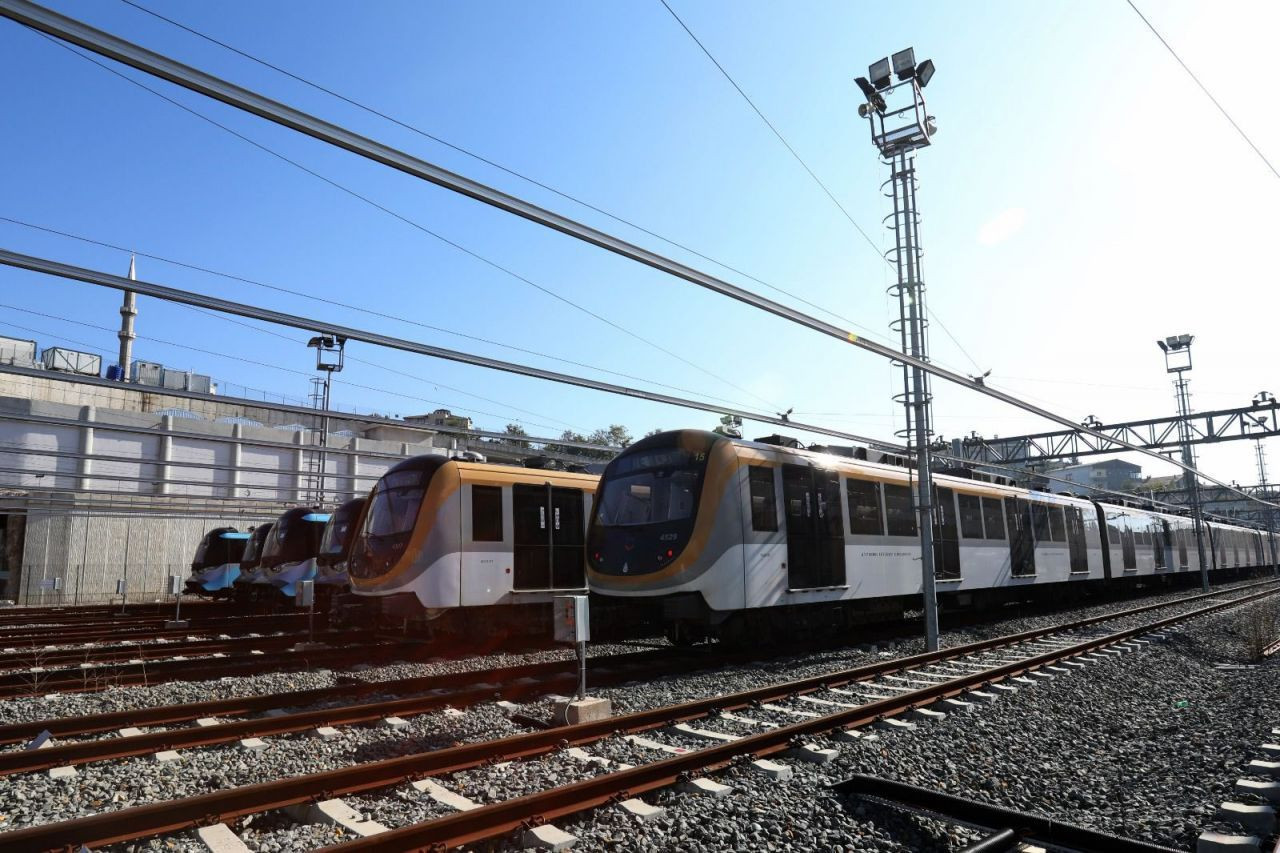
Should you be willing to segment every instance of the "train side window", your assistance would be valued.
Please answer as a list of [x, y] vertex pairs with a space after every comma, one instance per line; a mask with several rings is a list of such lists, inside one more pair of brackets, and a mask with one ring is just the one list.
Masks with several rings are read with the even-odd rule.
[[1001, 499], [983, 497], [981, 500], [985, 526], [986, 539], [1005, 540], [1005, 529]]
[[966, 539], [984, 539], [982, 499], [978, 496], [962, 493], [958, 493], [958, 499], [961, 536]]
[[874, 482], [848, 478], [846, 483], [850, 520], [851, 534], [884, 535], [883, 519], [880, 504], [880, 485]]
[[1030, 502], [1033, 534], [1036, 544], [1047, 542], [1051, 540], [1049, 513], [1049, 507], [1042, 503]]
[[1053, 542], [1067, 542], [1067, 530], [1064, 512], [1064, 508], [1060, 507], [1052, 507], [1049, 509], [1050, 521], [1050, 533]]
[[472, 485], [472, 540], [479, 542], [484, 541], [497, 542], [503, 540], [503, 525], [502, 492], [501, 487]]
[[774, 471], [769, 466], [748, 466], [752, 524], [753, 531], [778, 531], [778, 523], [774, 477]]
[[889, 484], [883, 486], [885, 502], [887, 529], [887, 534], [891, 536], [917, 536], [917, 526], [911, 491], [908, 487]]

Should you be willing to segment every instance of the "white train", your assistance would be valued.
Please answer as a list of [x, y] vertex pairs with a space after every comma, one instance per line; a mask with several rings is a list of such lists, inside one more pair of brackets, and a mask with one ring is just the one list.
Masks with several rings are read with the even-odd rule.
[[365, 614], [380, 622], [431, 621], [431, 629], [442, 632], [505, 634], [543, 629], [548, 623], [553, 595], [586, 591], [584, 549], [586, 525], [598, 476], [563, 471], [466, 462], [428, 454], [399, 462], [382, 476], [370, 494], [347, 560], [351, 588]]
[[[707, 636], [746, 638], [796, 630], [811, 622], [837, 629], [896, 615], [919, 604], [922, 584], [912, 486], [914, 472], [893, 458], [858, 448], [853, 457], [728, 438], [708, 432], [685, 430], [659, 434], [632, 445], [611, 462], [602, 476], [588, 538], [588, 580], [594, 595], [656, 603], [670, 636], [681, 642]], [[1155, 577], [1195, 574], [1200, 570], [1190, 517], [1016, 487], [1002, 478], [938, 474], [935, 479], [935, 576], [940, 605], [958, 607], [979, 606], [1041, 594], [1071, 596], [1091, 587]], [[1271, 566], [1270, 544], [1259, 530], [1209, 521], [1211, 571]]]

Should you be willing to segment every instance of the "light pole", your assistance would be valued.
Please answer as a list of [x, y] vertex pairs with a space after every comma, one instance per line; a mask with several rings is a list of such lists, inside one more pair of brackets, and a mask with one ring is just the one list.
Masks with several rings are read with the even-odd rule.
[[[916, 150], [928, 146], [937, 128], [933, 117], [927, 114], [923, 92], [936, 70], [931, 59], [916, 64], [912, 47], [869, 65], [868, 77], [855, 79], [866, 100], [859, 108], [859, 115], [869, 120], [871, 139], [892, 174], [886, 186], [894, 208], [885, 221], [894, 234], [895, 246], [886, 255], [896, 268], [897, 281], [888, 291], [899, 300], [900, 316], [892, 328], [900, 334], [902, 351], [922, 361], [928, 361], [927, 328], [919, 235], [914, 160]], [[930, 382], [924, 370], [902, 363], [904, 390], [894, 398], [902, 402], [907, 414], [906, 428], [896, 433], [915, 448], [918, 475], [914, 497], [920, 541], [922, 583], [927, 649], [938, 650], [938, 623], [934, 550], [934, 510], [930, 447], [932, 435]]]
[[[1258, 437], [1255, 441], [1255, 448], [1258, 472], [1259, 493], [1261, 498], [1269, 503], [1273, 500], [1268, 484], [1265, 449], [1262, 443], [1262, 439]], [[1275, 529], [1275, 510], [1268, 506], [1265, 511], [1268, 534], [1268, 544], [1274, 572], [1280, 569], [1280, 559], [1278, 559]], [[1255, 395], [1252, 401], [1254, 406], [1273, 404], [1276, 398], [1269, 392], [1263, 391]], [[1263, 419], [1250, 416], [1256, 426], [1264, 430], [1269, 428], [1269, 424]]]
[[343, 369], [346, 337], [323, 334], [311, 338], [307, 345], [316, 350], [316, 370], [323, 373], [323, 390], [320, 402], [323, 413], [319, 439], [320, 445], [318, 482], [316, 501], [317, 505], [325, 503], [325, 469], [327, 463], [325, 449], [328, 444], [330, 396], [332, 376]]
[[1191, 347], [1194, 336], [1183, 334], [1168, 337], [1156, 343], [1164, 353], [1167, 373], [1175, 375], [1174, 384], [1178, 406], [1179, 422], [1179, 434], [1183, 464], [1189, 469], [1184, 474], [1184, 483], [1190, 499], [1203, 591], [1209, 592], [1209, 575], [1203, 533], [1203, 523], [1200, 492], [1193, 449], [1190, 419], [1189, 382], [1185, 373], [1192, 368]]

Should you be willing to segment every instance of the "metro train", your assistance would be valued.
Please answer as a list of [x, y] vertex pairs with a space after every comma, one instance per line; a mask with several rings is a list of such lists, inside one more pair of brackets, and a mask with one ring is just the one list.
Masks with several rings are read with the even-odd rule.
[[186, 580], [185, 593], [206, 596], [221, 597], [230, 596], [233, 585], [240, 573], [240, 565], [250, 534], [246, 532], [238, 532], [236, 528], [223, 526], [208, 531], [201, 540], [193, 558], [191, 576]]
[[317, 569], [315, 560], [320, 551], [321, 541], [331, 514], [308, 508], [292, 508], [282, 513], [274, 524], [272, 534], [267, 538], [261, 553], [261, 568], [258, 582], [269, 585], [291, 599], [294, 595], [296, 582], [315, 579]]
[[244, 598], [250, 585], [258, 582], [262, 572], [262, 555], [274, 525], [264, 523], [254, 528], [251, 532], [244, 549], [240, 563], [240, 572], [235, 582], [236, 598]]
[[574, 472], [452, 460], [442, 456], [426, 455], [403, 460], [384, 473], [372, 490], [351, 545], [348, 568], [353, 593], [340, 601], [341, 618], [426, 628], [428, 633], [497, 636], [550, 630], [551, 601], [555, 594], [586, 593], [584, 546], [586, 527], [598, 476]]
[[[602, 475], [588, 534], [588, 582], [594, 597], [649, 604], [673, 641], [681, 643], [716, 637], [735, 641], [814, 630], [842, 630], [863, 623], [901, 617], [905, 610], [920, 607], [922, 584], [912, 483], [915, 473], [905, 459], [861, 448], [820, 452], [789, 446], [778, 437], [752, 442], [695, 430], [660, 433], [635, 443], [611, 461]], [[1017, 487], [1004, 478], [957, 471], [935, 474], [934, 504], [935, 578], [940, 608], [982, 607], [1044, 595], [1067, 597], [1095, 588], [1199, 573], [1192, 518], [1137, 505], [1124, 505]], [[1206, 545], [1212, 572], [1272, 566], [1274, 556], [1262, 531], [1210, 520]]]
[[334, 511], [325, 527], [318, 554], [315, 559], [316, 567], [315, 583], [317, 590], [343, 588], [350, 584], [347, 564], [355, 532], [358, 526], [362, 512], [367, 503], [367, 498], [356, 498], [342, 504]]

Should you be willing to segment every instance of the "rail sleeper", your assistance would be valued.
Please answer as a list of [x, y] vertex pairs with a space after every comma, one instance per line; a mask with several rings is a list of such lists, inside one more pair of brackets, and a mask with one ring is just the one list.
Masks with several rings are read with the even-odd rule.
[[289, 807], [284, 810], [297, 821], [309, 823], [326, 823], [340, 826], [360, 837], [368, 837], [388, 831], [387, 827], [374, 821], [365, 819], [362, 814], [340, 799], [336, 798], [314, 803]]

